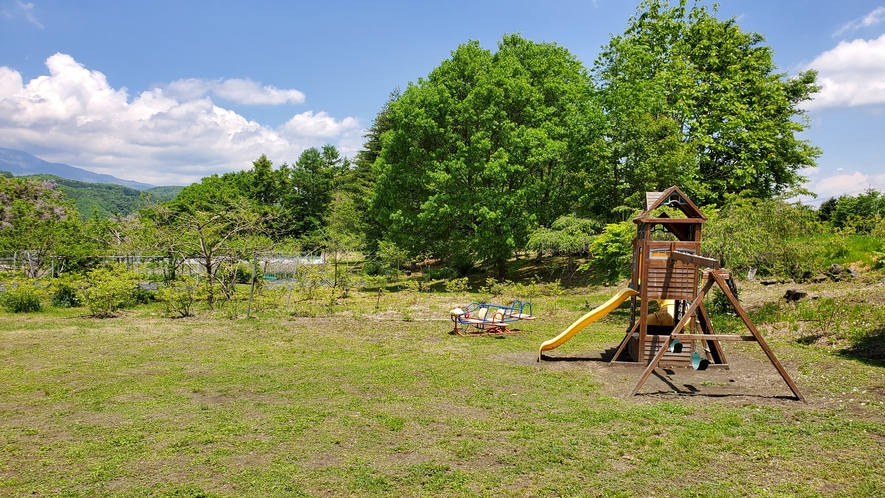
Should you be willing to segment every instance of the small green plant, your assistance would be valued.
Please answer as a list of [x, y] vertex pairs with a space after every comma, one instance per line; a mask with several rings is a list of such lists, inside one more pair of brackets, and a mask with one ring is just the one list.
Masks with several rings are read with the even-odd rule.
[[480, 292], [487, 295], [492, 298], [503, 296], [506, 293], [512, 288], [513, 282], [507, 280], [500, 282], [493, 278], [486, 278], [486, 284], [480, 288]]
[[885, 252], [871, 252], [872, 265], [874, 269], [885, 269]]
[[461, 278], [454, 278], [450, 280], [446, 281], [445, 286], [446, 291], [450, 293], [463, 293], [467, 291], [468, 277], [463, 277]]
[[183, 318], [191, 315], [195, 303], [206, 298], [206, 288], [199, 283], [194, 277], [185, 277], [178, 280], [169, 282], [167, 286], [158, 291], [158, 299], [165, 304], [167, 313], [172, 314], [176, 314]]
[[433, 268], [427, 268], [424, 272], [425, 276], [429, 279], [434, 280], [443, 280], [456, 277], [457, 273], [455, 270], [449, 267], [435, 267]]
[[78, 290], [82, 285], [82, 276], [71, 274], [65, 274], [52, 280], [50, 285], [51, 305], [60, 308], [65, 308], [78, 307], [82, 305], [77, 297]]
[[33, 281], [21, 278], [4, 282], [5, 291], [0, 294], [0, 305], [7, 311], [13, 313], [19, 313], [38, 312], [42, 310], [43, 289], [40, 289]]
[[115, 265], [110, 267], [101, 267], [90, 270], [77, 294], [77, 298], [89, 309], [91, 316], [99, 318], [105, 318], [113, 316], [115, 312], [131, 302], [133, 290], [137, 284], [136, 274], [126, 269], [125, 265]]
[[630, 275], [633, 249], [632, 242], [635, 235], [635, 226], [630, 222], [622, 222], [622, 223], [606, 225], [602, 233], [595, 238], [590, 246], [591, 260], [579, 267], [578, 271], [585, 271], [591, 269], [599, 272], [608, 282], [613, 282]]

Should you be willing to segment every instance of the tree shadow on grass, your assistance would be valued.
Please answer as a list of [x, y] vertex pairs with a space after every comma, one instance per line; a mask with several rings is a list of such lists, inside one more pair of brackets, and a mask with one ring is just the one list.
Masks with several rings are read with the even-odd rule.
[[859, 361], [874, 366], [881, 367], [885, 367], [885, 326], [883, 326], [872, 332], [849, 348], [843, 350], [838, 353], [842, 357]]

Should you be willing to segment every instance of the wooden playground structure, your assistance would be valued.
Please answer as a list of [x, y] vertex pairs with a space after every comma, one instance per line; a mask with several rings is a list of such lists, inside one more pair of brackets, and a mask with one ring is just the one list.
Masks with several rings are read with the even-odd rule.
[[[630, 324], [610, 363], [614, 365], [631, 365], [646, 366], [629, 396], [635, 395], [657, 367], [690, 367], [696, 370], [729, 368], [720, 341], [756, 341], [797, 399], [806, 401], [736, 298], [730, 272], [720, 268], [717, 260], [700, 256], [702, 226], [707, 219], [693, 202], [677, 187], [673, 186], [663, 192], [646, 192], [646, 210], [633, 219], [637, 226], [637, 235], [633, 242], [632, 276], [630, 286], [619, 294], [619, 303], [630, 298]], [[750, 335], [717, 334], [703, 301], [714, 285], [718, 287], [746, 326]], [[544, 342], [539, 352], [557, 347], [572, 335]], [[576, 323], [580, 328], [596, 319], [591, 312]], [[661, 304], [662, 311], [650, 313], [649, 305], [652, 300]], [[613, 308], [611, 300], [597, 315], [608, 313]]]

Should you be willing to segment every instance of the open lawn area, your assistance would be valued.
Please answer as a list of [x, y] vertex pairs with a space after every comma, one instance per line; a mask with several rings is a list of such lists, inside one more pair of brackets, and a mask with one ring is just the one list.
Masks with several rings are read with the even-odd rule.
[[[755, 343], [723, 343], [732, 368], [728, 371], [658, 370], [634, 398], [626, 398], [642, 369], [608, 366], [601, 357], [618, 345], [628, 321], [628, 309], [620, 308], [548, 355], [552, 360], [536, 363], [538, 346], [616, 292], [611, 288], [586, 288], [532, 299], [537, 321], [517, 323], [517, 335], [464, 338], [453, 334], [447, 311], [483, 296], [406, 290], [381, 295], [358, 292], [314, 313], [287, 314], [284, 302], [257, 310], [249, 320], [230, 311], [202, 311], [194, 318], [170, 319], [157, 304], [130, 309], [111, 319], [87, 318], [82, 308], [0, 316], [0, 495], [77, 496], [772, 496], [885, 496], [885, 371], [882, 360], [850, 354], [850, 347], [814, 328], [836, 326], [779, 299], [782, 289], [748, 291], [751, 314], [764, 320], [759, 328], [809, 402], [797, 401]], [[842, 307], [841, 295], [869, 299], [855, 283], [843, 283], [834, 299], [820, 294]], [[883, 338], [881, 322], [870, 340], [872, 351]], [[881, 303], [885, 288], [870, 283]]]

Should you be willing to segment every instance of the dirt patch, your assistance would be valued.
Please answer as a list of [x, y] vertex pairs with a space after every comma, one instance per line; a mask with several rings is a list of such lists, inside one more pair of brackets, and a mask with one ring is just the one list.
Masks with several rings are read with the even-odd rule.
[[[802, 384], [795, 364], [780, 360], [809, 403], [800, 403], [762, 351], [733, 351], [725, 350], [729, 369], [694, 370], [690, 368], [657, 368], [644, 384], [637, 395], [631, 398], [627, 396], [645, 370], [640, 366], [625, 366], [609, 364], [603, 353], [583, 353], [569, 356], [545, 353], [544, 360], [538, 363], [536, 353], [514, 353], [494, 356], [496, 360], [555, 372], [572, 371], [584, 372], [598, 381], [601, 390], [605, 395], [641, 403], [675, 400], [688, 403], [704, 403], [714, 401], [720, 404], [734, 406], [757, 405], [799, 409], [816, 408], [831, 408], [835, 400], [817, 396], [809, 387]], [[885, 393], [866, 393], [870, 397], [885, 399]]]

